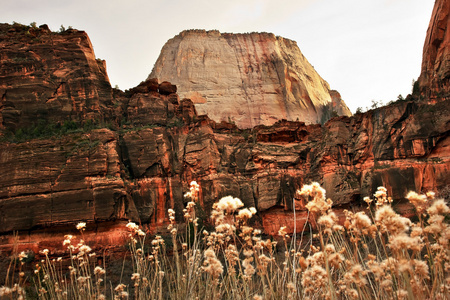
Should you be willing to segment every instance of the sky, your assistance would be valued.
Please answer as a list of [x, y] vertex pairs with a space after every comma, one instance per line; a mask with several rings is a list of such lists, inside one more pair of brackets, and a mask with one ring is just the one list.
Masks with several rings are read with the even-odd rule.
[[51, 30], [58, 31], [63, 26], [86, 31], [90, 37], [97, 58], [105, 59], [111, 84], [125, 90], [136, 86], [150, 74], [165, 42], [183, 30], [192, 29], [218, 30], [222, 32], [242, 33], [249, 32], [268, 32], [296, 41], [303, 54], [323, 79], [329, 83], [331, 89], [338, 90], [351, 111], [355, 112], [358, 107], [370, 107], [373, 101], [387, 102], [397, 99], [398, 95], [406, 96], [412, 89], [412, 81], [417, 79], [420, 74], [424, 41], [435, 0], [202, 0], [42, 0], [38, 1], [22, 0], [1, 0], [0, 23], [11, 23], [16, 22], [28, 25], [35, 21], [37, 25], [48, 24]]

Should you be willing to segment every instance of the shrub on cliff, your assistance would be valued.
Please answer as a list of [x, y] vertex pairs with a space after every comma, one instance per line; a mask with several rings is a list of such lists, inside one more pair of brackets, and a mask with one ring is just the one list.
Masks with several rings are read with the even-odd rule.
[[46, 138], [80, 132], [88, 132], [95, 129], [104, 128], [111, 128], [110, 124], [106, 124], [89, 119], [84, 122], [79, 122], [72, 120], [67, 120], [63, 123], [55, 123], [49, 122], [44, 119], [38, 119], [36, 123], [34, 123], [30, 126], [19, 128], [14, 131], [6, 131], [3, 136], [2, 140], [14, 143], [18, 143], [34, 139], [39, 139]]

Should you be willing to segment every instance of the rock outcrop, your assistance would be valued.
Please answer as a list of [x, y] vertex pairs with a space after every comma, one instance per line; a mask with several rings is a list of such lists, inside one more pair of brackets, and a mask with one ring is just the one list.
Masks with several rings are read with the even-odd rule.
[[106, 71], [105, 61], [96, 59], [89, 37], [85, 32], [71, 29], [61, 33], [55, 33], [50, 31], [47, 26], [35, 27], [25, 26], [17, 23], [13, 25], [0, 24], [0, 94], [0, 129], [14, 130], [36, 124], [40, 120], [47, 122], [54, 122], [94, 120], [100, 122], [112, 116], [114, 111], [113, 94]]
[[424, 45], [421, 75], [418, 80], [418, 91], [422, 96], [432, 101], [439, 101], [445, 99], [450, 99], [450, 0], [436, 0], [433, 10]]
[[352, 115], [342, 99], [333, 97], [327, 82], [322, 79], [303, 55], [295, 42], [269, 33], [232, 34], [201, 30], [188, 30], [180, 33], [165, 44], [149, 78], [156, 78], [169, 81], [177, 85], [180, 97], [192, 99], [199, 114], [206, 114], [216, 122], [225, 121], [232, 122], [242, 128], [250, 128], [257, 125], [271, 125], [280, 119], [299, 120], [308, 123], [318, 123], [331, 115], [332, 110], [339, 115]]

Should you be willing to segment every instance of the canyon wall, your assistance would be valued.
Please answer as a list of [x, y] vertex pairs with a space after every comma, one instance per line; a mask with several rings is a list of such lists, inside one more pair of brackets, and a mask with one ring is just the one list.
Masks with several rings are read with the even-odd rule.
[[[19, 232], [22, 247], [40, 247], [58, 243], [55, 235], [68, 230], [81, 221], [87, 222], [87, 233], [104, 246], [117, 245], [127, 237], [119, 228], [130, 220], [142, 224], [149, 233], [163, 233], [167, 224], [167, 208], [175, 208], [177, 221], [183, 221], [182, 212], [187, 200], [182, 197], [193, 179], [201, 186], [199, 204], [202, 209], [201, 218], [206, 222], [213, 203], [221, 197], [229, 195], [241, 198], [246, 206], [255, 206], [258, 211], [255, 225], [263, 227], [266, 233], [275, 234], [281, 226], [287, 225], [289, 231], [300, 228], [306, 219], [303, 203], [298, 202], [295, 221], [292, 207], [296, 190], [306, 183], [317, 181], [325, 188], [336, 209], [357, 208], [362, 205], [361, 197], [373, 194], [377, 186], [384, 185], [395, 200], [394, 207], [402, 209], [402, 199], [409, 190], [444, 192], [450, 185], [450, 100], [430, 101], [411, 96], [412, 101], [400, 101], [362, 114], [333, 118], [322, 126], [296, 121], [279, 120], [270, 126], [262, 125], [243, 129], [230, 122], [217, 122], [200, 113], [192, 100], [180, 98], [175, 85], [150, 78], [127, 92], [111, 89], [103, 63], [96, 59], [86, 33], [74, 30], [54, 34], [43, 26], [39, 29], [21, 25], [0, 24], [2, 50], [0, 83], [2, 98], [0, 109], [0, 249], [9, 249], [14, 242], [14, 231]], [[35, 132], [37, 119], [41, 119], [51, 131]], [[330, 91], [330, 97], [340, 98], [337, 92]], [[21, 132], [34, 132], [32, 136], [22, 136]]]
[[[254, 206], [258, 209], [261, 225], [266, 224], [268, 233], [275, 233], [273, 222], [266, 221], [280, 214], [288, 216], [292, 213], [292, 202], [296, 190], [306, 183], [317, 180], [326, 189], [336, 208], [361, 205], [361, 197], [372, 194], [377, 186], [384, 185], [395, 199], [401, 200], [409, 190], [424, 191], [432, 190], [439, 191], [450, 185], [450, 141], [449, 134], [450, 114], [448, 101], [430, 105], [404, 101], [351, 117], [334, 118], [323, 126], [282, 120], [271, 126], [259, 126], [249, 130], [241, 130], [231, 124], [217, 123], [204, 116], [197, 116], [191, 100], [175, 102], [173, 111], [181, 123], [171, 124], [167, 116], [167, 125], [158, 125], [152, 120], [142, 126], [111, 130], [106, 128], [70, 134], [58, 139], [52, 138], [37, 139], [19, 143], [3, 142], [0, 146], [0, 232], [26, 231], [77, 223], [82, 220], [94, 225], [104, 222], [130, 220], [144, 224], [149, 231], [163, 230], [167, 220], [167, 208], [176, 208], [178, 220], [186, 201], [182, 196], [191, 180], [196, 180], [201, 186], [200, 202], [207, 217], [213, 203], [223, 196], [231, 195], [242, 199], [246, 206]], [[169, 106], [169, 96], [152, 93], [139, 93], [131, 96], [158, 110], [162, 102]], [[289, 223], [290, 218], [278, 219], [280, 223]]]
[[304, 121], [306, 123], [318, 123], [322, 120], [327, 120], [333, 110], [339, 115], [352, 115], [338, 93], [333, 96], [328, 83], [322, 79], [303, 55], [295, 42], [269, 33], [232, 34], [201, 30], [188, 30], [180, 33], [165, 44], [149, 78], [157, 78], [162, 81], [169, 81], [177, 85], [180, 97], [192, 99], [199, 114], [206, 114], [216, 122], [229, 121], [242, 128], [250, 128], [257, 125], [271, 125], [281, 119]]

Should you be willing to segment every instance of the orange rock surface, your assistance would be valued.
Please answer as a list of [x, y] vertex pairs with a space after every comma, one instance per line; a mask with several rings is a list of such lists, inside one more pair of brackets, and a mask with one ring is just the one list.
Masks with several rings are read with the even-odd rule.
[[[241, 198], [246, 207], [256, 207], [258, 214], [255, 221], [269, 233], [276, 233], [280, 226], [302, 228], [305, 221], [304, 203], [298, 203], [294, 222], [292, 198], [303, 184], [317, 181], [325, 188], [336, 209], [362, 208], [362, 197], [372, 195], [378, 186], [385, 186], [397, 205], [407, 215], [411, 211], [398, 205], [410, 189], [419, 192], [433, 190], [443, 194], [450, 184], [450, 99], [433, 100], [429, 98], [401, 101], [362, 114], [333, 118], [322, 126], [296, 121], [279, 120], [270, 126], [264, 125], [243, 129], [229, 122], [216, 122], [207, 116], [198, 114], [193, 102], [188, 99], [180, 100], [179, 89], [171, 83], [150, 79], [125, 92], [111, 89], [106, 74], [94, 58], [92, 48], [85, 33], [74, 30], [57, 34], [24, 26], [0, 24], [3, 49], [0, 82], [2, 101], [0, 107], [1, 133], [0, 154], [0, 246], [11, 247], [14, 232], [19, 232], [21, 247], [58, 247], [63, 234], [68, 233], [79, 222], [87, 222], [87, 234], [92, 242], [106, 247], [119, 244], [127, 237], [123, 227], [129, 220], [138, 223], [149, 233], [165, 233], [168, 221], [167, 208], [175, 208], [177, 221], [183, 221], [182, 210], [188, 201], [182, 197], [193, 179], [200, 184], [201, 217], [206, 223], [213, 203], [222, 197], [230, 195]], [[33, 133], [36, 126], [36, 118], [42, 119], [50, 132]], [[67, 120], [76, 121], [68, 132], [59, 131]], [[48, 50], [50, 37], [53, 41], [53, 52]], [[329, 96], [335, 100], [340, 98], [334, 91]], [[89, 126], [88, 120], [98, 120], [95, 126]], [[57, 88], [61, 82], [66, 82], [66, 88]], [[23, 132], [36, 134], [24, 138]], [[267, 39], [276, 39], [268, 34]]]
[[422, 96], [433, 101], [438, 101], [450, 98], [450, 0], [436, 0], [434, 6], [424, 45], [423, 54], [421, 74], [418, 80], [419, 91]]

